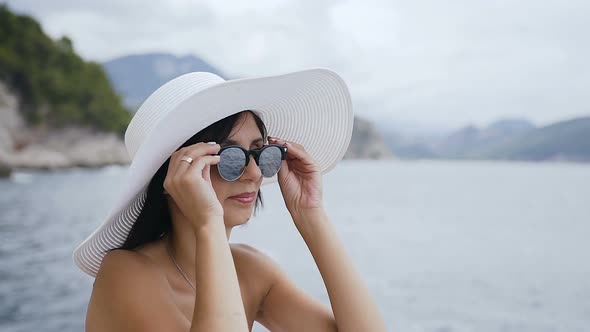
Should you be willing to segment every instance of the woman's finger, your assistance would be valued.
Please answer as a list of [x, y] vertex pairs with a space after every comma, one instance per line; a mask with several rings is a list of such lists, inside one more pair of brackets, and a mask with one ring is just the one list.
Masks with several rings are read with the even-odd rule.
[[192, 163], [189, 167], [187, 171], [188, 172], [192, 174], [199, 174], [201, 178], [202, 177], [205, 178], [204, 173], [205, 169], [211, 165], [214, 165], [220, 162], [220, 156], [216, 155], [211, 155], [209, 156], [203, 156], [199, 157], [195, 160]]
[[178, 187], [191, 187], [195, 185], [205, 179], [206, 180], [205, 176], [203, 176], [204, 171], [207, 167], [209, 165], [218, 163], [220, 159], [219, 156], [201, 156], [194, 160], [188, 167], [186, 171], [182, 174], [175, 178], [175, 182]]
[[211, 164], [208, 164], [203, 170], [202, 175], [205, 180], [205, 181], [210, 182], [210, 174]]
[[300, 160], [314, 162], [310, 155], [306, 152], [304, 147], [300, 144], [279, 139], [270, 137], [269, 142], [276, 144], [284, 144], [287, 148], [287, 159], [296, 159]]
[[195, 159], [202, 155], [209, 155], [217, 153], [220, 147], [216, 144], [206, 143], [201, 142], [189, 146], [180, 148], [171, 155], [166, 177], [164, 183], [164, 192], [170, 192], [170, 188], [171, 182], [178, 183], [183, 174], [188, 170], [191, 164], [181, 159], [184, 157], [189, 157]]
[[[201, 142], [196, 144], [185, 147], [179, 150], [174, 153], [174, 160], [171, 160], [171, 164], [174, 162], [174, 165], [170, 166], [173, 167], [173, 177], [182, 175], [189, 168], [190, 164], [194, 163], [194, 160], [201, 156], [206, 155], [213, 155], [219, 151], [220, 146], [216, 144], [206, 143]], [[183, 157], [189, 157], [193, 159], [192, 163], [187, 162], [182, 160]]]

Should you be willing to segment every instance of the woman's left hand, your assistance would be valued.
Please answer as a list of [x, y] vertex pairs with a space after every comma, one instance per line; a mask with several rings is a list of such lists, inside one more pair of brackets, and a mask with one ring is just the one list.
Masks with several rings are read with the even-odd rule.
[[306, 214], [317, 210], [323, 208], [322, 185], [321, 169], [306, 151], [302, 145], [295, 143], [269, 137], [269, 143], [285, 145], [287, 148], [287, 156], [280, 169], [278, 175], [278, 182], [287, 208], [293, 217], [302, 216]]

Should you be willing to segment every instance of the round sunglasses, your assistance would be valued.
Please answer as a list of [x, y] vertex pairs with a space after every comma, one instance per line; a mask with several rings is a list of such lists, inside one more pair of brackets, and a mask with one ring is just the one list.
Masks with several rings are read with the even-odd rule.
[[239, 145], [231, 145], [222, 147], [218, 153], [220, 160], [216, 165], [219, 173], [222, 178], [227, 181], [234, 181], [240, 178], [244, 172], [250, 161], [250, 156], [252, 155], [261, 172], [264, 177], [271, 177], [277, 174], [282, 164], [282, 160], [286, 160], [287, 150], [286, 146], [275, 144], [269, 144], [257, 149], [247, 150]]

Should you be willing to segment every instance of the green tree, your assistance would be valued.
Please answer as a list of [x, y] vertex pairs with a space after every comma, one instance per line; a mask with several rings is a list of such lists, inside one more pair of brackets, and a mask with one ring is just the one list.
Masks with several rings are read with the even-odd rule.
[[54, 41], [44, 33], [39, 23], [29, 16], [13, 14], [3, 3], [0, 7], [0, 80], [5, 82], [19, 95], [21, 102], [21, 112], [28, 123], [32, 125], [43, 123], [53, 127], [61, 127], [67, 125], [81, 125], [93, 127], [99, 130], [116, 132], [122, 135], [132, 115], [124, 108], [122, 101], [115, 91], [101, 66], [93, 62], [86, 62], [76, 54], [71, 40], [66, 36]]

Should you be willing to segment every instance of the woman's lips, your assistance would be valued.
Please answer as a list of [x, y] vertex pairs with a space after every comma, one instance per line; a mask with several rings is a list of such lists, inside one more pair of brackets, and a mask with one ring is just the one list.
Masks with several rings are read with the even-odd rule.
[[254, 192], [250, 193], [243, 193], [238, 195], [232, 196], [230, 198], [240, 202], [243, 203], [247, 204], [251, 203], [255, 200], [256, 196], [256, 193]]

